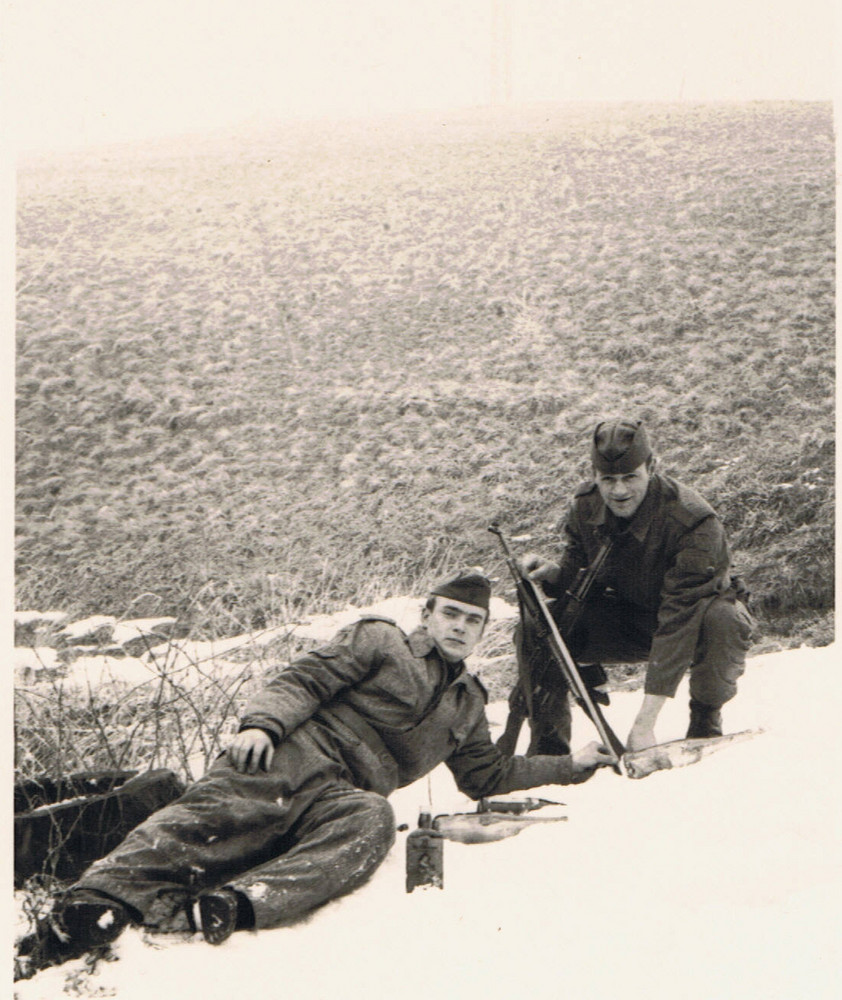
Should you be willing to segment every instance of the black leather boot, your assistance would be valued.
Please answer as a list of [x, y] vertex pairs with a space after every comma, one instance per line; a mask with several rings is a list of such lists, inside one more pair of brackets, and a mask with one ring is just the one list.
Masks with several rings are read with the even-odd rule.
[[117, 938], [130, 921], [129, 911], [118, 902], [81, 889], [77, 894], [71, 893], [55, 905], [52, 912], [37, 922], [35, 930], [20, 941], [17, 948], [15, 978], [29, 978], [41, 969], [79, 957], [89, 951], [109, 944]]
[[229, 888], [223, 888], [216, 891], [204, 893], [199, 896], [198, 903], [201, 931], [206, 942], [215, 945], [223, 943], [236, 930], [254, 928], [254, 915], [250, 902], [244, 894]]
[[593, 701], [606, 706], [610, 704], [610, 698], [608, 692], [602, 690], [602, 686], [606, 684], [608, 680], [604, 667], [599, 663], [577, 665], [579, 673]]
[[720, 709], [700, 702], [691, 697], [690, 702], [690, 720], [686, 738], [710, 738], [722, 735], [722, 721]]

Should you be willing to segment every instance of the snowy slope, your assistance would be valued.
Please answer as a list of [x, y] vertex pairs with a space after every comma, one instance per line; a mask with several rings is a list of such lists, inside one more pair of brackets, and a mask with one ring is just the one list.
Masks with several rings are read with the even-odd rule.
[[[140, 1000], [262, 998], [341, 1000], [438, 997], [591, 1000], [828, 1000], [842, 996], [842, 859], [836, 740], [841, 668], [836, 647], [769, 654], [751, 660], [737, 699], [725, 709], [727, 731], [761, 727], [764, 733], [702, 759], [699, 763], [634, 781], [605, 770], [580, 787], [545, 787], [540, 794], [566, 802], [568, 822], [532, 826], [511, 839], [485, 844], [444, 843], [445, 888], [404, 892], [404, 832], [372, 881], [355, 894], [329, 904], [303, 924], [290, 928], [236, 935], [220, 948], [209, 947], [199, 938], [154, 938], [129, 929], [115, 945], [116, 962], [100, 963], [92, 977], [82, 973], [81, 959], [15, 985], [19, 1000], [51, 1000], [69, 995]], [[399, 821], [415, 826], [419, 809], [431, 805], [434, 813], [473, 809], [441, 767], [431, 776], [391, 797]], [[656, 732], [661, 741], [683, 737], [687, 711], [686, 684], [662, 712]], [[621, 737], [626, 735], [641, 693], [614, 693], [606, 715]], [[591, 726], [576, 712], [574, 745], [592, 739]], [[490, 705], [491, 721], [503, 722], [505, 704]]]

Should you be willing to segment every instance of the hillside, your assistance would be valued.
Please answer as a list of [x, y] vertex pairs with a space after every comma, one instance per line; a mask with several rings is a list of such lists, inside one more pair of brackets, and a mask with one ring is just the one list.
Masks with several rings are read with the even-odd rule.
[[175, 614], [194, 633], [225, 633], [285, 620], [299, 607], [326, 610], [413, 590], [453, 564], [479, 564], [506, 580], [487, 525], [493, 517], [547, 551], [572, 489], [587, 472], [587, 431], [604, 414], [628, 409], [648, 420], [664, 470], [695, 486], [720, 509], [767, 634], [828, 643], [833, 600], [834, 340], [834, 143], [830, 104], [562, 106], [354, 123], [309, 123], [59, 156], [22, 163], [18, 179], [17, 413], [17, 606], [82, 613]]

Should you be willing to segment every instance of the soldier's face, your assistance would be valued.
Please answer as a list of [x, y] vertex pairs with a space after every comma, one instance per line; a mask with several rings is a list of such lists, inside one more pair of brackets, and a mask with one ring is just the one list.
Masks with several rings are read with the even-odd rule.
[[597, 472], [596, 477], [597, 487], [604, 502], [615, 516], [623, 518], [631, 518], [640, 506], [646, 494], [650, 478], [650, 470], [645, 462], [628, 474], [605, 474]]
[[433, 611], [424, 610], [422, 620], [443, 658], [451, 662], [456, 662], [465, 658], [472, 652], [483, 633], [488, 613], [484, 609], [449, 598], [436, 596]]

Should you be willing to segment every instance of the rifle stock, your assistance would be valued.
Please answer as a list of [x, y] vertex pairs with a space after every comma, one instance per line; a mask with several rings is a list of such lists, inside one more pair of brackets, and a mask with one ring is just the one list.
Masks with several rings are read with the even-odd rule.
[[620, 773], [620, 759], [625, 751], [624, 746], [608, 724], [599, 706], [593, 701], [576, 664], [551, 614], [541, 587], [528, 577], [523, 575], [511, 553], [507, 542], [498, 524], [492, 523], [488, 530], [497, 536], [503, 550], [506, 563], [514, 580], [518, 595], [523, 605], [539, 626], [550, 649], [553, 661], [564, 677], [577, 702], [594, 725], [603, 744], [610, 749], [615, 758], [615, 770]]

